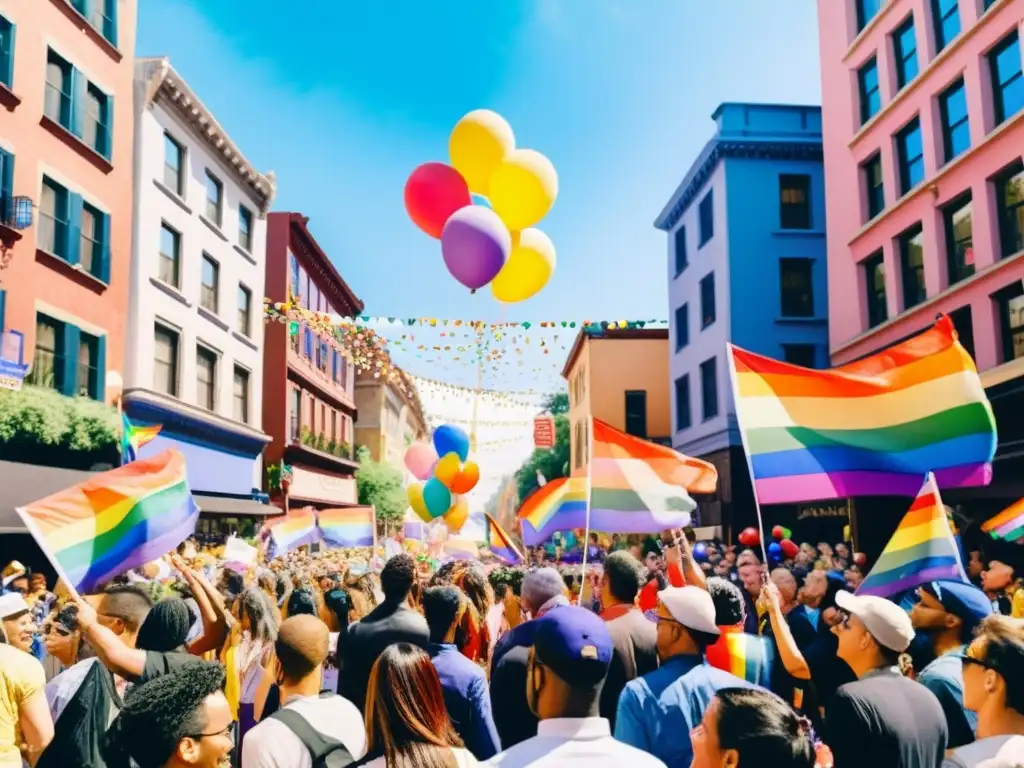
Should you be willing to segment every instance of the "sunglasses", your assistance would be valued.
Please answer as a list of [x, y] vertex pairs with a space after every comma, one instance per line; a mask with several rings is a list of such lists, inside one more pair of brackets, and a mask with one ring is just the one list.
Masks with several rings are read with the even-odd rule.
[[48, 623], [43, 626], [44, 635], [49, 635], [53, 630], [63, 637], [70, 637], [73, 632], [61, 624]]
[[963, 667], [972, 666], [977, 666], [986, 669], [995, 669], [987, 661], [975, 657], [964, 655], [960, 657]]

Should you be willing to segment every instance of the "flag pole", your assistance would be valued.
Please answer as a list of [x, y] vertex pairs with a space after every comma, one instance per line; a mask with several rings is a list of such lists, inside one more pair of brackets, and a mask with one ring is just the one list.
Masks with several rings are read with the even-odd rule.
[[586, 436], [588, 446], [586, 480], [586, 497], [585, 522], [583, 548], [581, 567], [581, 588], [580, 593], [582, 597], [586, 581], [586, 572], [589, 544], [591, 501], [592, 477], [593, 447], [593, 413], [588, 415], [588, 429]]

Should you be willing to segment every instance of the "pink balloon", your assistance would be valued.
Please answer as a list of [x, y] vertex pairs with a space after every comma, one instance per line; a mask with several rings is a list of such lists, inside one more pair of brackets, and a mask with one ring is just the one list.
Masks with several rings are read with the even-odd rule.
[[415, 442], [407, 449], [404, 459], [406, 467], [418, 480], [427, 480], [431, 475], [433, 467], [439, 458], [431, 444], [420, 442]]

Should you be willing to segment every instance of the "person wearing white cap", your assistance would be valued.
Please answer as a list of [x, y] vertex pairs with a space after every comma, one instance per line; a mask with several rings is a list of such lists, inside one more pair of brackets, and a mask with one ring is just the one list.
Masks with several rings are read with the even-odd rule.
[[704, 653], [719, 637], [715, 606], [710, 594], [697, 586], [668, 587], [659, 593], [655, 617], [657, 624], [657, 648], [661, 666], [656, 670], [629, 682], [620, 696], [614, 738], [660, 758], [670, 768], [690, 768], [694, 751], [688, 734], [700, 724], [706, 710], [718, 690], [725, 688], [752, 688], [748, 682], [723, 670], [712, 667], [705, 662]]
[[24, 652], [31, 653], [32, 644], [35, 631], [35, 626], [30, 607], [22, 595], [14, 591], [0, 596], [0, 620], [7, 643]]
[[909, 615], [895, 603], [877, 596], [857, 596], [841, 590], [835, 597], [842, 619], [832, 628], [838, 637], [837, 656], [847, 663], [858, 679], [840, 686], [826, 707], [823, 739], [833, 752], [835, 768], [860, 768], [873, 765], [889, 768], [941, 768], [948, 736], [946, 719], [938, 698], [924, 686], [904, 677], [898, 667], [899, 657], [910, 646], [914, 633]]
[[[23, 649], [31, 646], [32, 629], [29, 608], [20, 594], [8, 593], [0, 597], [0, 617], [2, 624], [0, 643], [0, 766], [21, 766], [23, 756], [32, 766], [53, 736], [53, 723], [44, 693], [45, 673], [40, 662]], [[24, 618], [28, 617], [28, 630], [23, 629]], [[23, 745], [27, 753], [22, 754]]]

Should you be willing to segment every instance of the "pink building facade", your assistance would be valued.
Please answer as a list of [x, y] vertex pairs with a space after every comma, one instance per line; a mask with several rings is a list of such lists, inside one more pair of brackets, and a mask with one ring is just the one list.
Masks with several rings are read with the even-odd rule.
[[1024, 473], [1008, 469], [1024, 455], [1024, 73], [1024, 0], [818, 0], [822, 80], [828, 256], [830, 354], [834, 365], [846, 363], [891, 345], [929, 326], [939, 312], [950, 315], [978, 366], [1001, 428], [995, 483], [981, 495], [1018, 498], [1024, 494]]

